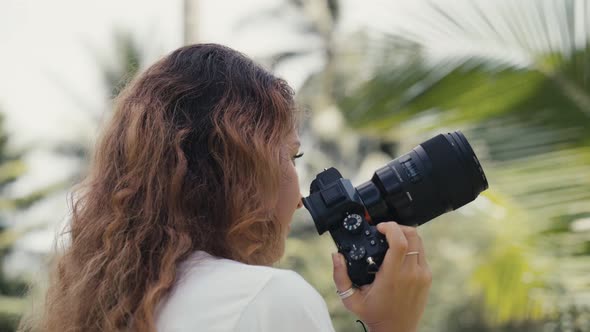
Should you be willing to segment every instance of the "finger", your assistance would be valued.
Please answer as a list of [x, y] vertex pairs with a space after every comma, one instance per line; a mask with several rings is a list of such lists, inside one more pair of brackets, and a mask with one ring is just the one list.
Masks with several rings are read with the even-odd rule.
[[332, 253], [333, 265], [333, 276], [335, 285], [338, 291], [344, 291], [350, 288], [353, 284], [348, 275], [346, 265], [344, 264], [342, 255], [338, 253]]
[[384, 264], [382, 264], [384, 272], [388, 277], [392, 275], [402, 266], [408, 246], [408, 242], [404, 234], [399, 225], [395, 222], [381, 222], [376, 227], [379, 232], [385, 235], [389, 246], [384, 258]]
[[418, 235], [419, 245], [419, 249], [420, 255], [419, 253], [420, 258], [419, 261], [419, 265], [424, 268], [429, 269], [429, 267], [426, 256], [425, 251], [423, 244], [422, 238], [419, 236]]
[[[333, 267], [333, 277], [335, 285], [338, 291], [342, 292], [347, 290], [351, 288], [353, 284], [348, 275], [347, 267], [344, 256], [339, 253], [332, 253]], [[355, 307], [355, 303], [359, 302], [360, 291], [356, 289], [353, 295], [341, 300], [348, 309]]]
[[[417, 263], [412, 261], [412, 263], [407, 264], [408, 267], [416, 269], [418, 267], [420, 271], [418, 275], [422, 276], [421, 280], [425, 281], [429, 285], [432, 281], [432, 273], [426, 259], [426, 257], [424, 249], [423, 242], [419, 234], [416, 234], [416, 241], [417, 245], [415, 250], [420, 254], [416, 255]], [[409, 236], [413, 236], [411, 230]], [[410, 261], [410, 259], [407, 260]]]
[[400, 227], [406, 238], [408, 242], [408, 246], [407, 253], [414, 252], [418, 252], [418, 254], [409, 255], [405, 254], [404, 265], [414, 266], [416, 265], [423, 266], [419, 263], [423, 260], [424, 251], [421, 244], [421, 240], [419, 236], [415, 227], [400, 225]]

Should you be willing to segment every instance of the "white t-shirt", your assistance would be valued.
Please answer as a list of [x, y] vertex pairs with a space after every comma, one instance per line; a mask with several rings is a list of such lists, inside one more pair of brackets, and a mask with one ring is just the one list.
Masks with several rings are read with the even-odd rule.
[[197, 251], [186, 261], [180, 265], [178, 282], [169, 295], [158, 307], [156, 318], [157, 332], [188, 332], [198, 331], [221, 332], [243, 332], [248, 331], [273, 332], [277, 331], [288, 332], [335, 332], [324, 300], [312, 286], [294, 271], [263, 266], [250, 265], [227, 259], [213, 256], [203, 251]]

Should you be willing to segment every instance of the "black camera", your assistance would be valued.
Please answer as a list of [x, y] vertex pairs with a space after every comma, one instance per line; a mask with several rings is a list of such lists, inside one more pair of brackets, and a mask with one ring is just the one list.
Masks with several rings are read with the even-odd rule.
[[380, 222], [393, 220], [402, 225], [417, 226], [425, 223], [440, 215], [460, 207], [474, 200], [480, 193], [488, 188], [487, 180], [481, 165], [466, 138], [460, 131], [438, 135], [420, 144], [410, 152], [391, 161], [376, 171], [370, 181], [364, 182], [355, 188], [348, 179], [344, 179], [336, 168], [329, 168], [318, 174], [311, 184], [309, 197], [303, 198], [303, 204], [310, 213], [319, 234], [329, 231], [339, 251], [346, 257], [349, 277], [356, 286], [372, 283], [389, 246], [384, 236], [374, 227]]

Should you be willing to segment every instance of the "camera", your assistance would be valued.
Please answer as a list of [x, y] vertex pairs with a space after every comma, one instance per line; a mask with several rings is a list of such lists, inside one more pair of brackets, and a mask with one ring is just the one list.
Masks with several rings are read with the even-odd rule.
[[474, 200], [480, 193], [489, 187], [483, 168], [468, 141], [460, 131], [450, 133], [440, 134], [418, 145], [408, 153], [396, 158], [377, 170], [369, 181], [363, 183], [355, 188], [348, 179], [343, 178], [339, 171], [332, 167], [318, 174], [311, 184], [309, 197], [303, 197], [303, 205], [310, 212], [319, 235], [329, 231], [338, 249], [346, 257], [348, 274], [356, 286], [372, 283], [377, 272], [389, 247], [384, 235], [375, 228], [378, 223], [392, 220], [402, 225], [417, 226], [425, 223], [444, 213], [457, 209]]

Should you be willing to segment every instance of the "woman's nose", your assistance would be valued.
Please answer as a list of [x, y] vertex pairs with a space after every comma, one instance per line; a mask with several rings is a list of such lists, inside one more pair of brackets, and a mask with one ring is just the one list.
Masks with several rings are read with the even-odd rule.
[[297, 207], [297, 209], [301, 209], [299, 208], [303, 207], [303, 203], [302, 199], [303, 201], [303, 197], [301, 194], [300, 197]]

